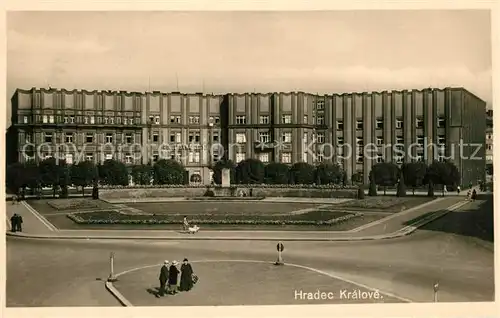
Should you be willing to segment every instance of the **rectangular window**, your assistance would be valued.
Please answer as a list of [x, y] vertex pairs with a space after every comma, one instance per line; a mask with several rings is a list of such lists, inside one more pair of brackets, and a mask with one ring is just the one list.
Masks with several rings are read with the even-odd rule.
[[259, 123], [262, 124], [269, 124], [269, 116], [267, 115], [261, 115], [259, 119]]
[[383, 138], [381, 137], [377, 137], [376, 140], [376, 144], [378, 145], [382, 145], [383, 143]]
[[51, 143], [53, 139], [53, 134], [51, 133], [45, 133], [44, 138], [44, 142], [49, 143]]
[[113, 134], [111, 133], [106, 133], [106, 143], [112, 143], [113, 141]]
[[316, 161], [319, 162], [323, 162], [324, 160], [324, 155], [321, 153], [317, 153], [316, 156]]
[[133, 162], [133, 158], [130, 154], [126, 154], [125, 157], [125, 163], [128, 164], [132, 164]]
[[324, 125], [324, 116], [318, 116], [317, 119], [317, 125]]
[[383, 120], [381, 119], [377, 119], [376, 122], [376, 129], [383, 129]]
[[246, 116], [244, 115], [238, 115], [240, 116], [236, 116], [236, 124], [246, 124]]
[[[85, 116], [84, 119], [84, 124], [88, 124], [89, 122], [89, 117]], [[66, 119], [67, 119], [65, 116], [65, 121], [66, 123]]]
[[362, 130], [363, 128], [363, 121], [361, 120], [357, 120], [356, 123], [356, 129], [358, 130]]
[[176, 124], [180, 124], [181, 122], [181, 116], [170, 116], [170, 123]]
[[175, 134], [175, 142], [177, 143], [181, 143], [181, 134], [182, 133], [178, 132], [176, 133]]
[[70, 123], [75, 123], [75, 116], [71, 115], [70, 117], [69, 115]]
[[259, 141], [262, 143], [269, 143], [270, 141], [270, 136], [269, 132], [259, 132]]
[[384, 162], [383, 156], [381, 154], [377, 154], [375, 158], [375, 160], [377, 163], [381, 163]]
[[292, 133], [290, 132], [285, 132], [284, 134], [283, 132], [282, 140], [283, 142], [288, 143], [292, 142]]
[[105, 154], [105, 160], [112, 160], [113, 158], [113, 154]]
[[344, 137], [340, 136], [338, 136], [337, 139], [337, 144], [342, 145], [344, 144]]
[[95, 117], [93, 116], [90, 117], [90, 122], [91, 124], [95, 124]]
[[29, 116], [23, 116], [23, 123], [26, 124], [29, 122], [28, 117]]
[[86, 143], [93, 143], [94, 135], [93, 133], [86, 133]]
[[66, 133], [65, 136], [65, 142], [68, 143], [73, 143], [73, 133]]
[[43, 123], [48, 123], [48, 116], [47, 115], [43, 115], [42, 120], [43, 118]]
[[292, 116], [290, 115], [282, 115], [282, 123], [285, 124], [291, 124], [292, 120]]
[[244, 160], [245, 160], [245, 153], [236, 153], [236, 162], [238, 163]]
[[325, 141], [325, 134], [323, 132], [319, 132], [317, 135], [317, 143], [324, 143]]
[[403, 120], [399, 119], [396, 119], [396, 128], [398, 129], [402, 129], [403, 127]]
[[363, 145], [363, 137], [356, 137], [356, 144], [358, 147], [362, 147]]
[[344, 129], [344, 125], [342, 120], [337, 120], [336, 125], [337, 130], [342, 130]]
[[152, 140], [153, 138], [153, 142], [159, 142], [159, 134], [158, 132], [154, 132], [152, 138], [153, 136]]
[[65, 154], [65, 158], [66, 164], [73, 164], [73, 154]]
[[259, 160], [264, 163], [268, 163], [269, 161], [269, 154], [267, 153], [263, 153], [259, 155]]
[[190, 133], [188, 137], [189, 143], [199, 143], [200, 141], [200, 133]]
[[394, 155], [393, 158], [394, 158], [394, 162], [397, 164], [402, 164], [404, 159], [404, 157], [399, 155]]
[[114, 117], [109, 117], [109, 122], [110, 124], [114, 124]]
[[195, 151], [194, 154], [194, 161], [195, 163], [199, 163], [200, 161], [200, 153], [199, 151]]
[[119, 126], [121, 123], [122, 118], [120, 117], [116, 117], [116, 122]]
[[404, 144], [404, 140], [402, 136], [396, 136], [396, 144]]
[[417, 135], [417, 141], [416, 139], [417, 144], [423, 145], [424, 143], [424, 136], [419, 135], [418, 137]]
[[49, 123], [54, 123], [55, 122], [54, 115], [49, 115]]
[[87, 161], [91, 161], [92, 163], [93, 159], [93, 154], [91, 153], [87, 153], [85, 156], [85, 160]]
[[219, 142], [219, 134], [216, 132], [214, 132], [213, 135], [213, 142]]
[[424, 122], [422, 118], [417, 118], [416, 121], [416, 128], [423, 128], [424, 124]]
[[189, 124], [199, 124], [199, 118], [200, 120], [199, 116], [189, 116]]
[[324, 109], [324, 105], [325, 105], [324, 101], [320, 100], [316, 101], [316, 109], [318, 110], [322, 110]]
[[445, 118], [443, 117], [439, 117], [437, 122], [437, 126], [440, 128], [445, 128], [446, 122]]
[[246, 135], [243, 133], [237, 133], [236, 136], [236, 142], [239, 143], [246, 143]]
[[308, 141], [308, 135], [309, 134], [305, 133], [303, 135], [303, 143], [307, 143]]
[[437, 142], [438, 145], [444, 145], [446, 141], [446, 139], [444, 135], [438, 135]]
[[160, 116], [155, 116], [154, 119], [155, 120], [155, 124], [159, 125], [160, 123]]
[[215, 116], [215, 122], [216, 124], [220, 123], [220, 117], [219, 116]]
[[129, 144], [133, 143], [133, 135], [131, 133], [127, 133], [126, 136], [126, 143]]
[[281, 156], [281, 162], [284, 163], [291, 163], [291, 153], [282, 153]]
[[304, 115], [303, 118], [303, 122], [304, 124], [308, 124], [308, 115]]
[[356, 162], [359, 163], [363, 163], [364, 158], [362, 153], [358, 153], [356, 156]]

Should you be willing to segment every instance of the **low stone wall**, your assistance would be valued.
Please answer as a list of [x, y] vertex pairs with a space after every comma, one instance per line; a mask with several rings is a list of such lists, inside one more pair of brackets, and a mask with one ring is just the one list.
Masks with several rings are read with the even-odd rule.
[[356, 198], [357, 194], [357, 189], [344, 189], [340, 188], [334, 189], [310, 188], [289, 188], [285, 187], [281, 188], [253, 187], [244, 186], [240, 187], [224, 188], [220, 187], [186, 187], [164, 188], [132, 188], [110, 189], [104, 189], [100, 190], [100, 198], [105, 199], [134, 198], [169, 197], [203, 197], [208, 188], [213, 191], [216, 197], [232, 197], [236, 196], [257, 197], [294, 197], [327, 198]]

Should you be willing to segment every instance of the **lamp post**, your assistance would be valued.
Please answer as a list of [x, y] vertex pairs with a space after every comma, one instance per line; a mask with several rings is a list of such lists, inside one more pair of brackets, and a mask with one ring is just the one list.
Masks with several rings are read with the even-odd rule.
[[113, 282], [117, 280], [117, 279], [114, 273], [114, 258], [115, 254], [116, 253], [112, 252], [110, 254], [110, 274], [108, 278], [109, 283], [110, 282]]

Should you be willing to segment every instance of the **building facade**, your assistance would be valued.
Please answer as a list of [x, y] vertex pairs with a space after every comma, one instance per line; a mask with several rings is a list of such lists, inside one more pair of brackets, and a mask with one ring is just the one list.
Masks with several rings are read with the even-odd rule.
[[[30, 90], [17, 90], [12, 99], [12, 125], [9, 129], [7, 140], [7, 161], [37, 160], [56, 155], [70, 163], [82, 160], [102, 161], [113, 158], [131, 165], [156, 161], [160, 158], [171, 158], [180, 161], [188, 169], [191, 182], [211, 183], [210, 166], [223, 157], [238, 162], [247, 158], [257, 158], [266, 163], [274, 161], [289, 164], [303, 161], [313, 164], [328, 160], [339, 163], [350, 177], [357, 173], [367, 182], [372, 165], [380, 161], [404, 162], [422, 160], [429, 163], [436, 159], [449, 159], [455, 162], [461, 173], [463, 183], [474, 182], [484, 176], [485, 156], [485, 102], [463, 88], [452, 88], [321, 95], [300, 92], [286, 93], [256, 93], [216, 95], [151, 92], [142, 93], [118, 91], [76, 91], [34, 88]], [[483, 145], [477, 152], [471, 144]], [[472, 155], [482, 159], [476, 160], [469, 159]]]
[[489, 164], [493, 164], [493, 110], [488, 110], [486, 114], [486, 151], [485, 149], [486, 163]]

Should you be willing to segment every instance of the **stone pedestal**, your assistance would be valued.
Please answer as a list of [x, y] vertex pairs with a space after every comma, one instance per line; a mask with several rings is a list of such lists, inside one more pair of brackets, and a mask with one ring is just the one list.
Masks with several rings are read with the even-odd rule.
[[221, 186], [224, 187], [230, 187], [231, 182], [230, 177], [230, 169], [224, 168], [226, 169], [222, 169], [222, 175]]

